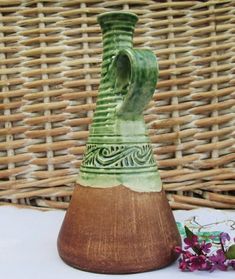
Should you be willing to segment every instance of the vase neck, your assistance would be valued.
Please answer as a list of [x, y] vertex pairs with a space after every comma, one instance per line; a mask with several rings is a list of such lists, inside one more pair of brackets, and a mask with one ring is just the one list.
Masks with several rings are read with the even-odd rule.
[[135, 25], [137, 21], [137, 16], [134, 14], [126, 12], [109, 12], [101, 15], [98, 19], [98, 21], [101, 27], [103, 36], [103, 57], [101, 75], [103, 79], [106, 74], [112, 59], [117, 53], [120, 49], [133, 48], [133, 36]]
[[98, 17], [98, 21], [101, 27], [103, 36], [103, 57], [101, 73], [101, 77], [96, 105], [96, 109], [94, 115], [92, 125], [90, 129], [89, 141], [96, 135], [114, 135], [119, 134], [116, 127], [116, 107], [122, 100], [122, 96], [119, 94], [114, 94], [113, 85], [115, 81], [109, 74], [111, 64], [114, 58], [120, 49], [132, 48], [133, 44], [133, 36], [135, 25], [137, 21], [137, 17], [135, 14], [124, 12], [111, 12], [102, 14]]

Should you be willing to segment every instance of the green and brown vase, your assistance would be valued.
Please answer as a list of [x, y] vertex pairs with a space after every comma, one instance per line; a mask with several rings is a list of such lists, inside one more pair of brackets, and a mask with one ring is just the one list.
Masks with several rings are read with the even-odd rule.
[[89, 136], [77, 183], [58, 238], [58, 251], [63, 260], [73, 266], [83, 270], [105, 273], [131, 273], [145, 271], [160, 268], [169, 264], [177, 258], [173, 248], [181, 243], [180, 236], [171, 210], [165, 195], [147, 132], [143, 116], [143, 111], [151, 99], [156, 87], [158, 72], [156, 57], [150, 50], [133, 48], [133, 34], [137, 18], [135, 14], [127, 12], [110, 12], [99, 15], [98, 20], [101, 27], [103, 36], [103, 58], [100, 83], [96, 109], [91, 127]]

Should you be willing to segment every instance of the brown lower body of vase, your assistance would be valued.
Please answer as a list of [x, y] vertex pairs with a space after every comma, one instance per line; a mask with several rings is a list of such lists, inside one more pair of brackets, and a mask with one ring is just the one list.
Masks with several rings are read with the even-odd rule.
[[58, 237], [58, 250], [61, 257], [66, 263], [80, 269], [94, 272], [115, 274], [124, 273], [133, 273], [146, 271], [161, 268], [168, 265], [178, 258], [173, 249], [176, 245], [181, 246], [181, 239], [171, 210], [164, 192], [135, 192], [123, 186], [119, 186], [110, 188], [93, 188], [76, 185], [72, 198]]

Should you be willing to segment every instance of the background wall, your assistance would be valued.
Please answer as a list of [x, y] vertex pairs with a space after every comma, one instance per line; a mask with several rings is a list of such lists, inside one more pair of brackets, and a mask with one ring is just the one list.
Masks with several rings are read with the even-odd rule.
[[134, 45], [139, 48], [150, 48], [158, 56], [160, 68], [160, 79], [153, 99], [145, 111], [145, 118], [164, 185], [173, 208], [193, 208], [199, 206], [226, 208], [235, 208], [234, 184], [235, 141], [232, 135], [234, 131], [234, 96], [235, 28], [235, 1], [156, 1], [134, 0], [100, 1], [96, 0], [46, 1], [2, 0], [0, 4], [0, 137], [0, 204], [13, 203], [44, 208], [67, 208], [85, 148], [89, 125], [92, 120], [99, 82], [102, 49], [100, 29], [95, 17], [102, 12], [116, 10], [130, 10], [139, 16], [139, 22], [135, 31]]

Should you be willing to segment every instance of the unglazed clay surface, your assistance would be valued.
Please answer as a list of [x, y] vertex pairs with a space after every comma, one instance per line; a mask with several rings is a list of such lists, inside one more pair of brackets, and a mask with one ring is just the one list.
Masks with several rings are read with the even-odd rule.
[[139, 272], [161, 268], [170, 264], [178, 257], [174, 251], [174, 247], [181, 244], [180, 236], [177, 230], [176, 224], [164, 192], [137, 192], [122, 186], [103, 188], [99, 188], [85, 187], [77, 185], [74, 191], [71, 202], [61, 229], [58, 240], [58, 247], [59, 253], [63, 260], [68, 264], [83, 270], [105, 273], [132, 273]]
[[132, 41], [134, 29], [137, 19], [136, 15], [129, 13], [113, 12], [102, 14], [98, 19], [103, 35], [103, 57], [101, 79], [97, 101], [97, 105], [92, 124], [90, 128], [90, 133], [79, 175], [78, 182], [80, 185], [100, 188], [112, 187], [120, 185], [127, 187], [135, 191], [144, 192], [161, 191], [162, 185], [147, 133], [142, 113], [145, 107], [149, 102], [155, 90], [158, 72], [156, 57], [150, 50], [141, 50], [133, 49]]

